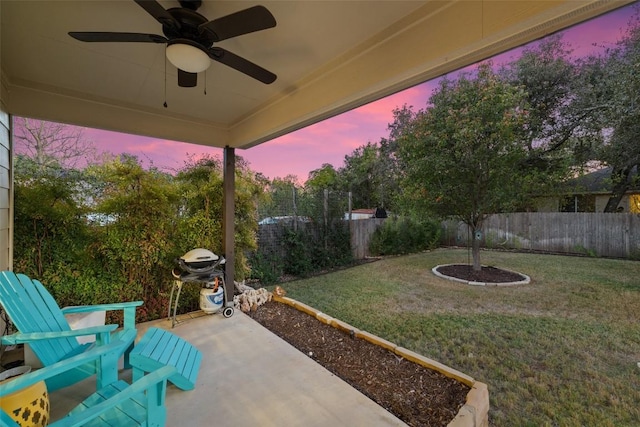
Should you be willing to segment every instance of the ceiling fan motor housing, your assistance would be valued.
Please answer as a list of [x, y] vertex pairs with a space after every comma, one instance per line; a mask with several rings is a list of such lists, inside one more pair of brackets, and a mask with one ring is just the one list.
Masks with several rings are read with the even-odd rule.
[[201, 6], [202, 2], [202, 0], [179, 0], [180, 5], [184, 8], [195, 10], [196, 10]]
[[199, 26], [204, 23], [208, 22], [208, 19], [201, 15], [197, 12], [186, 8], [173, 8], [166, 10], [181, 24], [180, 28], [176, 28], [173, 22], [163, 23], [162, 28], [165, 35], [169, 40], [180, 39], [189, 39], [201, 45], [205, 49], [211, 47], [216, 39], [216, 35], [209, 31], [200, 29]]

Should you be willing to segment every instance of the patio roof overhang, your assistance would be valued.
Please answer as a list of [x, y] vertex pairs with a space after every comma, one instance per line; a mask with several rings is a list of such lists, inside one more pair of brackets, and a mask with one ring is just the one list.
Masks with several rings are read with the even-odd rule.
[[[195, 88], [178, 88], [175, 66], [166, 65], [164, 44], [140, 43], [83, 43], [69, 37], [68, 31], [111, 31], [162, 34], [160, 24], [133, 1], [4, 1], [0, 2], [1, 31], [0, 96], [4, 111], [10, 114], [217, 147], [248, 148], [525, 43], [631, 2], [627, 1], [579, 0], [539, 1], [535, 0], [351, 1], [262, 1], [279, 23], [275, 28], [223, 41], [219, 45], [274, 72], [279, 78], [268, 86], [220, 64], [214, 62]], [[255, 5], [251, 1], [204, 1], [198, 12], [211, 19]], [[164, 8], [179, 6], [176, 0], [160, 0]]]

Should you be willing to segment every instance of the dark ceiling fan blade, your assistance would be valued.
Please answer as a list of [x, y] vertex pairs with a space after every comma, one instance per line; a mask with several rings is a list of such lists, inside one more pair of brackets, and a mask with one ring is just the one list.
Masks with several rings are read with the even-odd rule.
[[268, 9], [263, 6], [254, 6], [208, 22], [200, 25], [199, 29], [208, 31], [216, 36], [215, 41], [219, 41], [245, 34], [270, 28], [275, 27], [276, 23], [275, 19]]
[[87, 42], [136, 42], [159, 43], [167, 43], [168, 40], [163, 36], [151, 34], [133, 33], [98, 32], [69, 32], [68, 34], [72, 37], [80, 41]]
[[266, 84], [270, 84], [276, 80], [277, 76], [269, 71], [245, 59], [222, 48], [215, 47], [208, 49], [207, 52], [212, 59], [237, 70]]
[[197, 74], [195, 73], [191, 73], [178, 69], [178, 85], [181, 87], [195, 87], [197, 84]]
[[180, 22], [178, 21], [165, 9], [155, 0], [133, 0], [139, 5], [159, 22], [164, 25], [170, 26], [175, 29], [179, 29], [181, 26]]

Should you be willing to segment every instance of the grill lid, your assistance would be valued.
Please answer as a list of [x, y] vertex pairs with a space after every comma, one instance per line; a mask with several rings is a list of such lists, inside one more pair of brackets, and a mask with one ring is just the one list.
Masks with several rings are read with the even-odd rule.
[[224, 263], [224, 258], [221, 257], [206, 249], [201, 248], [197, 248], [188, 252], [177, 260], [180, 267], [183, 271], [191, 273], [204, 274], [210, 273], [219, 265]]
[[180, 259], [189, 264], [194, 263], [212, 263], [218, 260], [219, 256], [210, 251], [206, 249], [201, 248], [197, 248], [190, 251], [183, 255]]

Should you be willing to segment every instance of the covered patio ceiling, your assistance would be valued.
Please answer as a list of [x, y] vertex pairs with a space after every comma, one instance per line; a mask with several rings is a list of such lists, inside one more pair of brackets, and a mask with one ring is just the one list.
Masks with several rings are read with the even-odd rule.
[[[6, 113], [90, 127], [218, 147], [248, 148], [343, 112], [624, 5], [631, 1], [573, 0], [544, 1], [538, 0], [452, 0], [264, 1], [260, 2], [204, 0], [198, 12], [211, 20], [261, 3], [276, 18], [277, 27], [225, 40], [216, 44], [277, 74], [277, 81], [267, 85], [214, 61], [206, 72], [199, 75], [197, 88], [178, 87], [176, 67], [165, 61], [165, 44], [148, 43], [83, 43], [68, 36], [68, 31], [99, 31], [162, 34], [160, 23], [132, 0], [102, 1], [25, 1], [1, 0], [0, 5], [1, 29], [1, 99]], [[159, 0], [163, 8], [179, 7], [178, 0]]]

